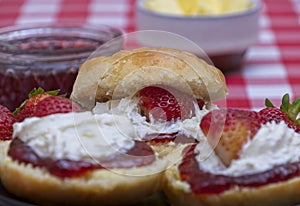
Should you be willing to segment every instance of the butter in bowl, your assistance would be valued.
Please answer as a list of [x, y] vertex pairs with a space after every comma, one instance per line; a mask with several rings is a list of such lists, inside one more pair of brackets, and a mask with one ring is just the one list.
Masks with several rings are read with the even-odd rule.
[[136, 21], [138, 30], [157, 30], [175, 33], [187, 38], [192, 41], [204, 50], [210, 58], [216, 67], [220, 68], [224, 72], [240, 69], [243, 65], [244, 57], [248, 49], [256, 43], [258, 30], [258, 20], [260, 12], [261, 4], [260, 0], [192, 0], [188, 1], [182, 0], [166, 0], [162, 1], [156, 0], [138, 0], [136, 6], [137, 12]]

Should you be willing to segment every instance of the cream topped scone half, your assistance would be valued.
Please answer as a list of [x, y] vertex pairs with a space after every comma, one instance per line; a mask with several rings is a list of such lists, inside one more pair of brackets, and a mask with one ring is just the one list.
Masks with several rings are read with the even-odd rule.
[[126, 205], [138, 202], [161, 189], [160, 185], [161, 179], [166, 163], [161, 159], [157, 158], [153, 150], [144, 142], [135, 140], [135, 131], [130, 121], [126, 117], [108, 114], [97, 115], [89, 111], [85, 112], [49, 115], [41, 118], [37, 117], [27, 118], [22, 122], [14, 124], [13, 140], [4, 159], [2, 181], [5, 188], [11, 193], [40, 205], [99, 205], [99, 203], [106, 205]]
[[177, 165], [167, 170], [164, 179], [164, 190], [173, 205], [187, 205], [191, 206], [208, 205], [214, 206], [219, 205], [276, 205], [280, 206], [289, 205], [294, 205], [300, 202], [299, 194], [300, 180], [299, 176], [300, 166], [300, 127], [294, 122], [290, 120], [284, 112], [276, 108], [266, 108], [259, 111], [254, 111], [228, 108], [226, 109], [220, 109], [211, 111], [202, 117], [200, 125], [201, 131], [207, 137], [200, 142], [186, 148], [182, 161]]

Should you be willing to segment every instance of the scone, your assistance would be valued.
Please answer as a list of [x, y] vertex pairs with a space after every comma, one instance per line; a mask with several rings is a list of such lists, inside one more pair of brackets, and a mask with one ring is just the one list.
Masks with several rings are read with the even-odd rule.
[[163, 183], [164, 191], [172, 205], [177, 206], [189, 205], [190, 206], [231, 206], [274, 205], [279, 206], [294, 205], [300, 202], [300, 180], [299, 176], [300, 172], [300, 126], [285, 117], [285, 113], [276, 108], [267, 108], [258, 112], [245, 110], [231, 109], [221, 109], [210, 112], [203, 117], [201, 121], [200, 126], [207, 139], [184, 149], [183, 159], [180, 163], [166, 171]]
[[160, 190], [160, 182], [165, 166], [164, 161], [157, 158], [154, 152], [146, 143], [135, 141], [131, 138], [134, 131], [126, 118], [109, 115], [95, 115], [90, 112], [82, 112], [79, 113], [55, 114], [39, 118], [35, 117], [26, 119], [22, 122], [14, 124], [14, 133], [12, 142], [4, 161], [2, 179], [3, 184], [8, 191], [18, 196], [31, 201], [40, 205], [100, 205], [126, 205], [134, 203]]
[[216, 106], [210, 103], [215, 100], [224, 99], [227, 94], [227, 89], [224, 76], [218, 69], [192, 54], [187, 52], [169, 48], [140, 48], [128, 51], [124, 50], [117, 53], [110, 57], [97, 57], [89, 60], [82, 65], [74, 85], [71, 99], [85, 108], [91, 109], [98, 114], [109, 112], [115, 114], [119, 114], [127, 116], [132, 122], [137, 131], [137, 138], [143, 141], [147, 141], [160, 156], [166, 156], [175, 158], [170, 163], [178, 160], [180, 157], [182, 142], [192, 143], [197, 141], [200, 136], [198, 126], [201, 116]]

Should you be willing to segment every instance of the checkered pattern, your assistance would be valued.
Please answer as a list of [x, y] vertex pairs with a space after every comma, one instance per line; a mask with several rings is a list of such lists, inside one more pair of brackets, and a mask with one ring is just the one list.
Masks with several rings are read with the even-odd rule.
[[259, 109], [264, 105], [264, 101], [266, 97], [270, 98], [275, 104], [279, 105], [281, 101], [281, 97], [286, 93], [290, 93], [293, 98], [300, 97], [300, 9], [300, 0], [264, 0], [263, 8], [259, 24], [260, 27], [257, 44], [250, 49], [247, 54], [244, 68], [238, 72], [226, 75], [229, 94], [227, 101], [227, 105], [233, 107], [237, 107]]
[[69, 21], [74, 22], [96, 24], [105, 24], [124, 29], [126, 32], [134, 31], [134, 1], [130, 0], [112, 0], [114, 1], [106, 0], [53, 0], [49, 1], [39, 0], [0, 0], [0, 27], [17, 24], [34, 23], [52, 23]]
[[[284, 93], [289, 93], [293, 98], [300, 97], [300, 0], [263, 0], [264, 4], [259, 24], [260, 28], [257, 44], [248, 51], [245, 61], [245, 65], [242, 70], [226, 74], [226, 78], [229, 91], [227, 99], [227, 106], [233, 107], [257, 109], [263, 107], [265, 98], [269, 97], [275, 104], [279, 104], [281, 98]], [[95, 24], [106, 24], [120, 28], [126, 32], [130, 32], [135, 31], [135, 0], [53, 0], [49, 1], [45, 0], [0, 0], [0, 27], [17, 24], [46, 22], [50, 23], [72, 21]]]
[[264, 0], [264, 5], [259, 24], [260, 28], [257, 44], [251, 48], [247, 55], [245, 66], [242, 71], [234, 74], [227, 75], [227, 78], [229, 90], [228, 105], [255, 108], [259, 108], [263, 106], [265, 97], [269, 97], [276, 105], [280, 104], [281, 97], [286, 93], [290, 93], [293, 98], [300, 97], [300, 0]]

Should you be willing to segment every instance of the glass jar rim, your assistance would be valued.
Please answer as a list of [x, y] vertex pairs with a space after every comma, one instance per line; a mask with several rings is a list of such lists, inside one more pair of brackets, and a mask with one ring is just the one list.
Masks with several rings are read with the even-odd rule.
[[[32, 24], [16, 25], [0, 28], [0, 47], [6, 48], [6, 50], [0, 49], [0, 62], [7, 63], [20, 64], [24, 64], [36, 62], [43, 62], [64, 61], [68, 60], [77, 59], [87, 58], [93, 51], [89, 50], [89, 51], [76, 50], [63, 53], [59, 55], [41, 55], [26, 53], [21, 53], [19, 48], [15, 47], [9, 41], [16, 40], [23, 40], [21, 39], [40, 37], [51, 38], [52, 34], [54, 38], [61, 37], [70, 38], [87, 39], [92, 40], [99, 43], [98, 47], [107, 42], [122, 35], [122, 31], [120, 29], [112, 27], [107, 25], [99, 24], [98, 25], [74, 23], [57, 23], [55, 24]], [[98, 49], [95, 46], [94, 50]]]

